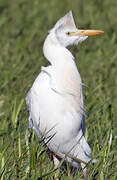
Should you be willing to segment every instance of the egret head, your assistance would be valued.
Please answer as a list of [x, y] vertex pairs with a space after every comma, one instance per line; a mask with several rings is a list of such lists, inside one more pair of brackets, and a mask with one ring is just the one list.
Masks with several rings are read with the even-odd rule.
[[71, 11], [69, 12], [63, 17], [59, 20], [57, 22], [53, 28], [51, 29], [49, 33], [54, 33], [57, 39], [61, 45], [65, 47], [75, 44], [75, 45], [78, 44], [78, 43], [83, 41], [89, 37], [87, 36], [91, 36], [104, 33], [103, 31], [95, 30], [80, 30], [76, 27], [73, 16]]

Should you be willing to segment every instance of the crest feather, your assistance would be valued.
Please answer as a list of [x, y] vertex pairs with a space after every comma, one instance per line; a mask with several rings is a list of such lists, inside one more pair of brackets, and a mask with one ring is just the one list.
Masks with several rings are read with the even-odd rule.
[[62, 27], [70, 30], [75, 29], [77, 29], [75, 23], [72, 13], [72, 11], [69, 11], [66, 15], [59, 19], [55, 25], [52, 30], [49, 31], [52, 32], [54, 30], [56, 30]]

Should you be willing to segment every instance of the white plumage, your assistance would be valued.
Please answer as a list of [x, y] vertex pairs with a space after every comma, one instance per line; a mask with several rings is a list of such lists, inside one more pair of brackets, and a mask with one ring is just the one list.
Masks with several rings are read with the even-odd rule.
[[66, 156], [67, 160], [75, 167], [79, 167], [80, 164], [76, 161], [72, 159], [72, 156], [82, 160], [82, 161], [89, 162], [91, 159], [91, 150], [84, 136], [85, 126], [85, 110], [82, 91], [82, 81], [74, 60], [74, 58], [70, 51], [67, 48], [67, 46], [81, 42], [85, 40], [88, 36], [83, 30], [79, 30], [76, 28], [72, 14], [71, 10], [70, 12], [63, 17], [56, 23], [54, 27], [49, 33], [44, 43], [43, 51], [45, 56], [50, 63], [50, 65], [46, 67], [41, 67], [41, 72], [35, 81], [32, 87], [28, 93], [26, 99], [26, 101], [29, 113], [29, 120], [30, 126], [37, 132], [38, 137], [45, 136], [45, 142], [50, 150], [62, 158]]

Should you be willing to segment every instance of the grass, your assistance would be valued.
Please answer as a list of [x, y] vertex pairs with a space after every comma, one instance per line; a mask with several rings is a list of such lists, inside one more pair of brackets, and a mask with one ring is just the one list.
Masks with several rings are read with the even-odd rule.
[[[77, 64], [83, 80], [87, 87], [84, 90], [87, 114], [87, 124], [86, 137], [93, 150], [93, 157], [99, 159], [99, 162], [94, 165], [95, 166], [87, 165], [90, 172], [90, 180], [98, 170], [98, 179], [103, 180], [117, 180], [117, 102], [117, 47], [117, 38], [116, 34], [117, 30], [116, 22], [117, 12], [116, 8], [117, 4], [115, 0], [93, 1], [95, 0], [86, 1], [74, 0], [73, 2], [69, 0], [60, 1], [56, 0], [46, 1], [48, 0], [23, 0], [19, 1], [15, 0], [8, 1], [0, 0], [0, 180], [15, 180], [19, 179], [24, 180], [30, 179], [32, 180], [47, 179], [51, 180], [56, 172], [54, 170], [53, 162], [48, 158], [45, 147], [39, 141], [36, 135], [32, 130], [28, 130], [28, 115], [26, 111], [25, 98], [26, 94], [30, 88], [34, 80], [39, 73], [42, 65], [46, 66], [48, 62], [45, 59], [42, 52], [42, 48], [44, 40], [47, 35], [47, 31], [51, 28], [58, 19], [70, 10], [73, 10], [74, 16], [80, 28], [92, 28], [104, 30], [105, 34], [102, 36], [90, 38], [77, 47], [70, 47], [71, 51], [75, 55]], [[62, 171], [57, 174], [63, 179], [82, 179], [82, 171], [77, 172], [74, 178], [70, 172], [69, 164], [66, 173]]]

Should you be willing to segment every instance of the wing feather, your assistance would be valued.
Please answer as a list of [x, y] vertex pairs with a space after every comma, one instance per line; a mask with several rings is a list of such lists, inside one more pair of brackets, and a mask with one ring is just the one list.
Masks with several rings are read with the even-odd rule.
[[36, 132], [39, 138], [40, 136], [41, 138], [41, 132], [39, 130], [40, 119], [39, 108], [38, 99], [35, 93], [31, 88], [26, 97], [27, 110], [29, 113], [29, 128], [33, 128]]

